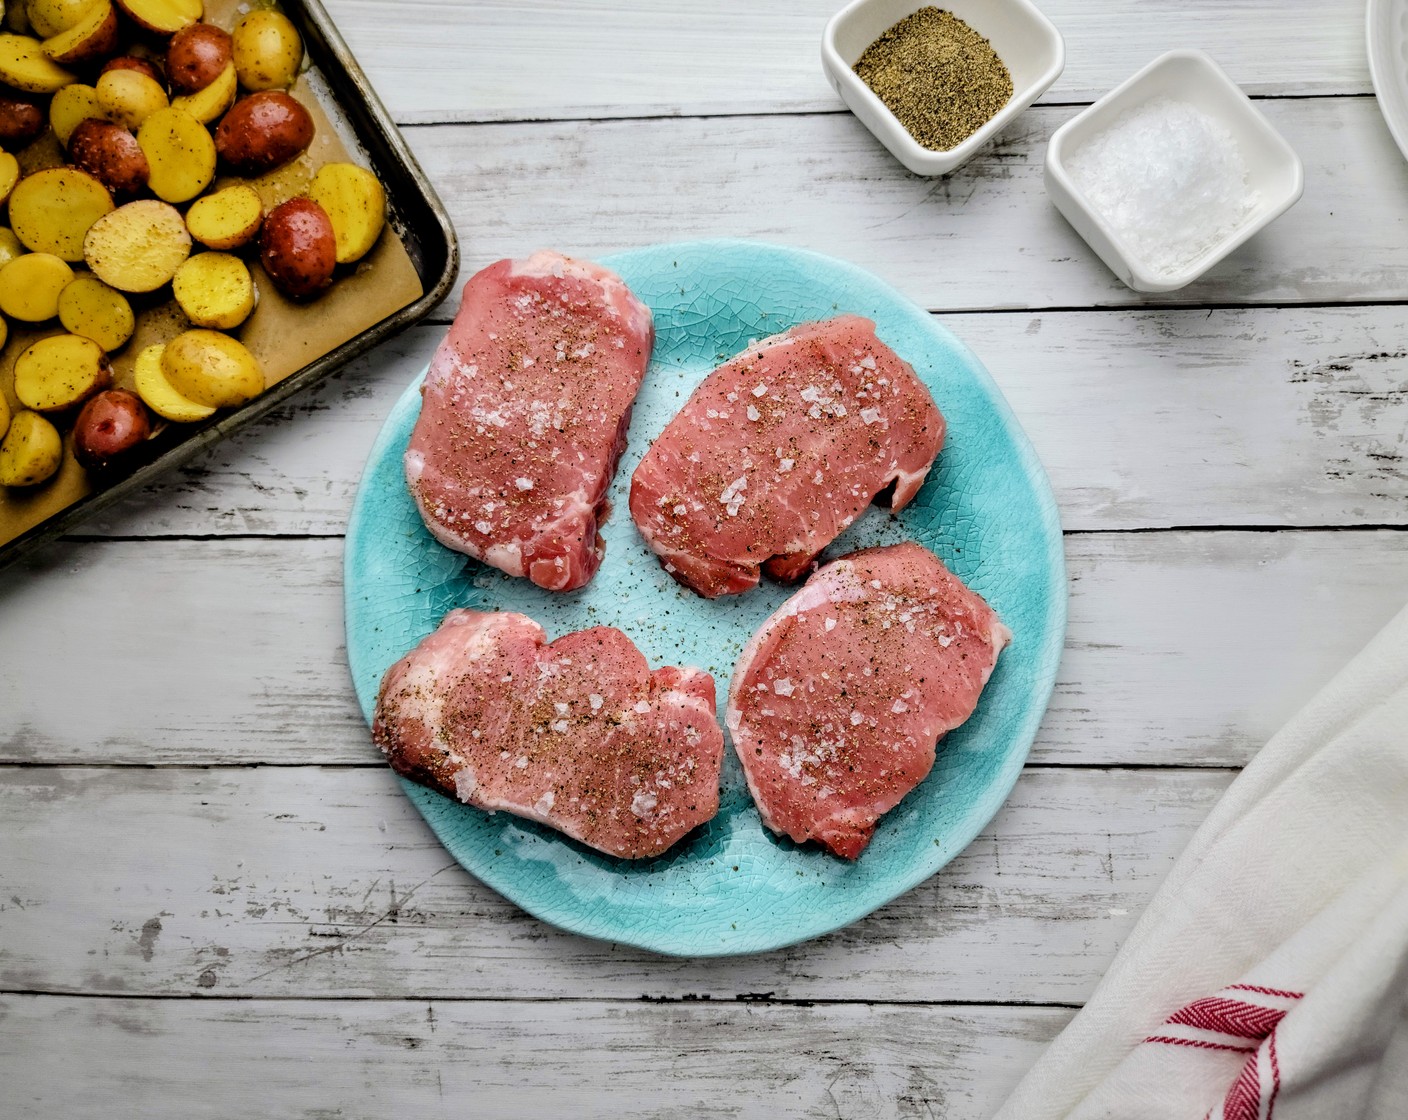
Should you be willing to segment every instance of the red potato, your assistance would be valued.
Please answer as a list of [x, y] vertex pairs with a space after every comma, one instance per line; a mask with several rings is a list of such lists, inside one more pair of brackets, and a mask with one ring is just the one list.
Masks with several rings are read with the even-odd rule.
[[99, 72], [99, 76], [113, 70], [134, 70], [144, 74], [159, 84], [164, 84], [164, 78], [159, 68], [151, 60], [131, 55], [125, 55], [113, 58], [106, 62]]
[[10, 150], [26, 145], [44, 131], [47, 121], [46, 109], [29, 95], [0, 87], [0, 145]]
[[309, 198], [301, 197], [286, 201], [273, 209], [264, 220], [261, 236], [261, 263], [270, 277], [283, 292], [295, 298], [305, 298], [316, 294], [330, 284], [336, 264], [336, 245], [333, 225], [325, 210]]
[[179, 92], [189, 94], [196, 93], [210, 85], [232, 60], [232, 42], [230, 34], [221, 28], [210, 23], [198, 23], [177, 32], [170, 42], [166, 57], [166, 69], [171, 86]]
[[306, 150], [313, 138], [314, 124], [308, 110], [289, 94], [279, 91], [266, 91], [247, 96], [236, 102], [221, 120], [215, 135], [216, 148], [221, 158], [237, 173], [246, 176], [259, 176], [287, 162]]
[[150, 437], [152, 430], [151, 420], [144, 404], [138, 395], [125, 389], [110, 389], [97, 394], [86, 403], [79, 414], [74, 426], [74, 453], [78, 463], [91, 471], [106, 469], [126, 457]]
[[116, 195], [135, 195], [146, 187], [150, 176], [150, 167], [146, 156], [134, 135], [126, 129], [106, 121], [86, 119], [71, 132], [68, 148], [71, 163], [95, 177]]

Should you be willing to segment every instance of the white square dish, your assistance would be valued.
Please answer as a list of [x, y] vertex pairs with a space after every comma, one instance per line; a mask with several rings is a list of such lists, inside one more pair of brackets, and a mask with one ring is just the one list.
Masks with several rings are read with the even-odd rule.
[[[1102, 260], [1131, 289], [1150, 293], [1174, 291], [1192, 282], [1292, 206], [1304, 192], [1302, 160], [1233, 81], [1206, 53], [1194, 50], [1173, 50], [1159, 57], [1057, 130], [1049, 143], [1045, 164], [1045, 185], [1053, 203]], [[1124, 113], [1161, 97], [1189, 103], [1226, 127], [1232, 135], [1247, 169], [1247, 185], [1259, 194], [1255, 206], [1229, 234], [1182, 267], [1172, 271], [1161, 270], [1144, 261], [1089, 202], [1068, 171], [1066, 161], [1086, 143], [1112, 125]]]
[[[965, 163], [1000, 130], [1040, 97], [1061, 74], [1065, 60], [1064, 42], [1057, 28], [1028, 0], [854, 0], [829, 20], [822, 40], [822, 61], [827, 77], [847, 106], [905, 167], [922, 176], [945, 175]], [[868, 47], [894, 24], [925, 6], [936, 6], [953, 14], [987, 39], [1012, 76], [1013, 94], [1005, 106], [971, 136], [950, 150], [935, 150], [922, 147], [852, 68]]]

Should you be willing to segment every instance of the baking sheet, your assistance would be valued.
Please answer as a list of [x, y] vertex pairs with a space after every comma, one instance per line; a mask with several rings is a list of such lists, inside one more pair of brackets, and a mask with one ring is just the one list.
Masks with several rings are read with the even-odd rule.
[[[259, 299], [254, 313], [234, 334], [260, 359], [267, 390], [424, 296], [421, 275], [397, 232], [394, 197], [389, 190], [390, 220], [375, 248], [352, 269], [340, 268], [332, 287], [310, 302], [295, 302], [281, 295], [258, 264], [257, 245], [240, 251], [253, 273]], [[307, 107], [316, 124], [313, 142], [305, 153], [280, 169], [253, 181], [220, 175], [210, 189], [247, 181], [260, 193], [266, 209], [304, 192], [317, 169], [327, 162], [348, 161], [371, 167], [374, 161], [358, 146], [356, 135], [319, 69], [313, 67], [303, 73], [289, 92]], [[65, 458], [59, 471], [47, 482], [32, 488], [0, 487], [0, 547], [51, 519], [89, 495], [114, 485], [121, 477], [94, 476], [79, 466], [72, 456], [71, 417], [59, 425], [65, 439]], [[111, 355], [115, 386], [131, 388], [135, 358], [145, 346], [166, 341], [191, 326], [170, 295], [169, 284], [150, 296], [128, 296], [139, 321], [132, 340]], [[33, 329], [12, 321], [10, 337], [0, 354], [0, 388], [14, 412], [20, 408], [13, 392], [13, 366], [19, 355], [39, 338], [65, 333], [56, 320]], [[242, 411], [224, 409], [205, 423], [186, 425], [163, 423], [132, 465], [155, 458]], [[63, 152], [48, 132], [18, 155], [25, 171], [63, 163]], [[239, 0], [213, 0], [206, 6], [206, 20], [230, 30], [250, 5]]]

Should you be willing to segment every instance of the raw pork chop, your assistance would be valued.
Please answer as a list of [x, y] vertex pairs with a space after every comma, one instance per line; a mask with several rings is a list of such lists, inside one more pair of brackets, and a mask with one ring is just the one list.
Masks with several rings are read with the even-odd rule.
[[828, 321], [804, 324], [756, 344], [707, 376], [652, 446], [633, 475], [629, 509], [641, 533], [675, 579], [709, 598], [746, 591], [758, 583], [760, 566], [775, 579], [794, 580], [805, 573], [815, 556], [893, 482], [892, 509], [901, 509], [917, 494], [944, 440], [944, 418], [911, 367], [877, 338], [872, 321], [846, 314]]
[[643, 655], [621, 631], [603, 626], [571, 633], [547, 645], [542, 627], [521, 614], [451, 610], [438, 629], [384, 674], [373, 719], [373, 736], [396, 772], [465, 803], [534, 819], [608, 854], [632, 859], [657, 855], [718, 812], [723, 739], [716, 717], [714, 681], [699, 669], [664, 667], [651, 672]]
[[969, 718], [1010, 633], [983, 599], [963, 585], [932, 553], [913, 542], [857, 552], [821, 567], [755, 634], [744, 649], [732, 679], [726, 718], [751, 791], [766, 826], [799, 842], [814, 839], [836, 854], [854, 860], [869, 841], [877, 821], [931, 771], [937, 739]]
[[653, 342], [652, 315], [614, 272], [543, 250], [522, 261], [499, 260], [467, 281], [460, 310], [433, 359], [425, 381], [422, 409], [405, 454], [406, 480], [429, 530], [441, 543], [550, 590], [571, 590], [585, 586], [600, 565], [602, 544], [596, 528], [606, 512], [606, 493], [624, 446], [632, 405], [645, 373]]

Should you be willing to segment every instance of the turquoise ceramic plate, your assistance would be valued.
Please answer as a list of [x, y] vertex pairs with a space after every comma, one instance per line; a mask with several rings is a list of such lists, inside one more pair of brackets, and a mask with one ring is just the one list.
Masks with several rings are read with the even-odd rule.
[[714, 673], [722, 706], [732, 665], [748, 636], [791, 592], [768, 582], [744, 595], [709, 603], [676, 586], [645, 547], [626, 512], [629, 477], [640, 457], [705, 373], [754, 339], [844, 311], [872, 317], [882, 339], [914, 365], [948, 419], [948, 441], [919, 498], [897, 517], [872, 507], [826, 555], [913, 537], [930, 548], [989, 601], [1015, 633], [972, 719], [942, 742], [932, 775], [882, 821], [871, 844], [854, 864], [776, 837], [763, 828], [730, 750], [719, 816], [660, 858], [635, 863], [599, 855], [545, 828], [506, 814], [487, 814], [406, 782], [407, 792], [446, 847], [466, 869], [532, 914], [572, 931], [680, 956], [758, 952], [812, 938], [857, 920], [933, 874], [973, 839], [1006, 798], [1023, 764], [1049, 697], [1063, 641], [1066, 593], [1058, 515], [1043, 469], [1002, 397], [979, 361], [932, 317], [866, 272], [820, 255], [750, 242], [710, 241], [637, 249], [605, 260], [654, 311], [658, 339], [611, 497], [616, 512], [605, 526], [606, 558], [594, 582], [581, 592], [555, 596], [443, 548], [426, 532], [404, 485], [401, 458], [420, 405], [417, 380], [396, 403], [372, 451], [347, 531], [345, 595], [349, 659], [357, 693], [369, 717], [382, 672], [430, 632], [454, 606], [521, 611], [539, 621], [552, 637], [597, 624], [617, 625], [639, 645], [652, 664], [692, 664]]

